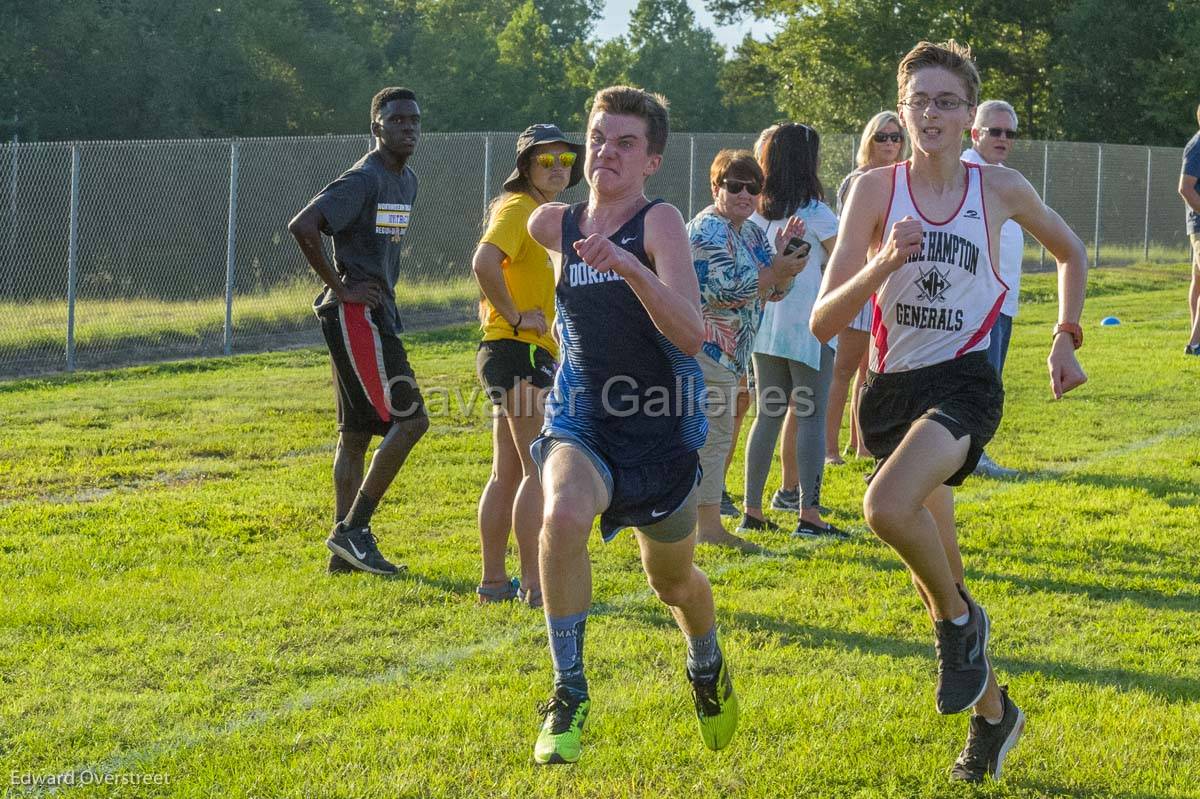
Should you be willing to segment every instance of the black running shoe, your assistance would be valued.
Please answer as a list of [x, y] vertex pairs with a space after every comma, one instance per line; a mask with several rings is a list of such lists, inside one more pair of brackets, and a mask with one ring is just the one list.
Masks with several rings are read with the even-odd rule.
[[720, 506], [720, 516], [725, 517], [736, 517], [740, 514], [731, 497], [727, 491], [723, 491]]
[[780, 532], [783, 530], [778, 525], [768, 520], [762, 519], [758, 519], [747, 514], [743, 514], [742, 519], [737, 529], [739, 533], [760, 531], [773, 532]]
[[951, 780], [977, 783], [982, 782], [987, 775], [999, 781], [1006, 756], [1019, 740], [1024, 728], [1025, 718], [1022, 712], [1008, 696], [1007, 686], [1001, 686], [1001, 694], [1004, 712], [1001, 722], [997, 725], [990, 724], [981, 716], [975, 715], [971, 717], [966, 745], [951, 770]]
[[801, 519], [796, 529], [792, 532], [793, 537], [815, 539], [847, 540], [851, 537], [850, 534], [831, 524], [827, 523], [823, 528]]
[[344, 574], [353, 573], [357, 571], [356, 569], [337, 554], [331, 552], [327, 568], [328, 574]]
[[939, 713], [950, 714], [962, 712], [976, 704], [986, 688], [990, 669], [986, 651], [989, 633], [989, 620], [984, 609], [959, 590], [968, 606], [969, 618], [966, 624], [959, 626], [948, 620], [935, 621], [936, 649], [938, 664], [938, 677], [936, 693], [936, 705]]
[[369, 527], [347, 528], [344, 524], [339, 522], [326, 540], [327, 547], [335, 554], [339, 556], [355, 569], [381, 575], [395, 575], [399, 569], [383, 557], [376, 544], [376, 539]]

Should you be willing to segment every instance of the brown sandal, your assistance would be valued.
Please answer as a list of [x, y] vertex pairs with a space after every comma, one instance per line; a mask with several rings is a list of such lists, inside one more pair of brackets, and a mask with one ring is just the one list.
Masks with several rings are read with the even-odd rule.
[[512, 601], [518, 598], [520, 591], [519, 579], [515, 577], [508, 582], [495, 586], [479, 585], [476, 589], [478, 603], [483, 604]]

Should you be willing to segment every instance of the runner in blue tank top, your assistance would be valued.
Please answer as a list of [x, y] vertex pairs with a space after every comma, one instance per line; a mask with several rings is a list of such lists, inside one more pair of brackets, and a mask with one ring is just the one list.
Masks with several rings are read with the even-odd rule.
[[[588, 238], [579, 228], [589, 203], [579, 203], [562, 211], [561, 246], [567, 255], [557, 281], [556, 306], [562, 318], [561, 336], [563, 363], [547, 402], [544, 438], [576, 441], [613, 467], [665, 466], [680, 476], [668, 512], [678, 509], [694, 484], [696, 452], [704, 443], [708, 426], [700, 403], [704, 386], [702, 373], [694, 357], [685, 354], [657, 328], [636, 293], [617, 271], [599, 272], [575, 252], [574, 245]], [[650, 525], [663, 519], [663, 503], [646, 502], [653, 497], [623, 494], [601, 514], [601, 531], [608, 541], [623, 527]], [[606, 240], [616, 244], [652, 273], [656, 271], [645, 245], [646, 216], [663, 201], [648, 202]], [[656, 499], [660, 487], [649, 486]]]
[[540, 551], [543, 597], [555, 677], [554, 695], [540, 709], [545, 718], [534, 751], [538, 764], [575, 762], [580, 754], [582, 728], [590, 707], [582, 657], [586, 619], [591, 601], [591, 574], [586, 541], [597, 515], [606, 541], [622, 528], [634, 526], [648, 582], [669, 608], [688, 642], [687, 666], [702, 737], [711, 750], [726, 747], [736, 728], [738, 708], [728, 669], [716, 639], [714, 602], [707, 578], [693, 563], [699, 451], [708, 432], [702, 402], [704, 383], [695, 356], [704, 340], [699, 290], [684, 222], [674, 206], [644, 197], [645, 180], [660, 168], [669, 126], [665, 97], [620, 85], [599, 91], [593, 100], [588, 123], [585, 174], [590, 188], [589, 201], [572, 207], [552, 202], [539, 207], [529, 219], [529, 233], [553, 254], [557, 275], [556, 305], [562, 340], [562, 365], [547, 404], [546, 421], [532, 453], [541, 471], [544, 499]]

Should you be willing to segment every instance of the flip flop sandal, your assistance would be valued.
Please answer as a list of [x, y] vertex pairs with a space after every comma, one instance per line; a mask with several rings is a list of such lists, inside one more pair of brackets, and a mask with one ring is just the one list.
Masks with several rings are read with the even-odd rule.
[[479, 585], [476, 589], [478, 603], [483, 604], [512, 601], [518, 598], [520, 587], [519, 579], [514, 577], [509, 582], [495, 586]]

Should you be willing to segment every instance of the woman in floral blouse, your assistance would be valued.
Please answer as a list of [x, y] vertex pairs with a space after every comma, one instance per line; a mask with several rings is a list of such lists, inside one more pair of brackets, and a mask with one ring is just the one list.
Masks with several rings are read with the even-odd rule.
[[[752, 551], [759, 549], [754, 544], [726, 531], [721, 524], [720, 507], [725, 461], [731, 448], [737, 384], [747, 369], [764, 302], [785, 297], [794, 276], [804, 268], [807, 259], [796, 254], [773, 255], [766, 233], [749, 218], [755, 211], [764, 180], [762, 171], [752, 153], [742, 150], [721, 150], [710, 168], [713, 202], [687, 225], [700, 288], [706, 338], [698, 358], [707, 385], [709, 434], [700, 456], [703, 473], [699, 491], [698, 541]], [[804, 235], [803, 223], [795, 218], [777, 232], [774, 252], [783, 253], [790, 238]]]

